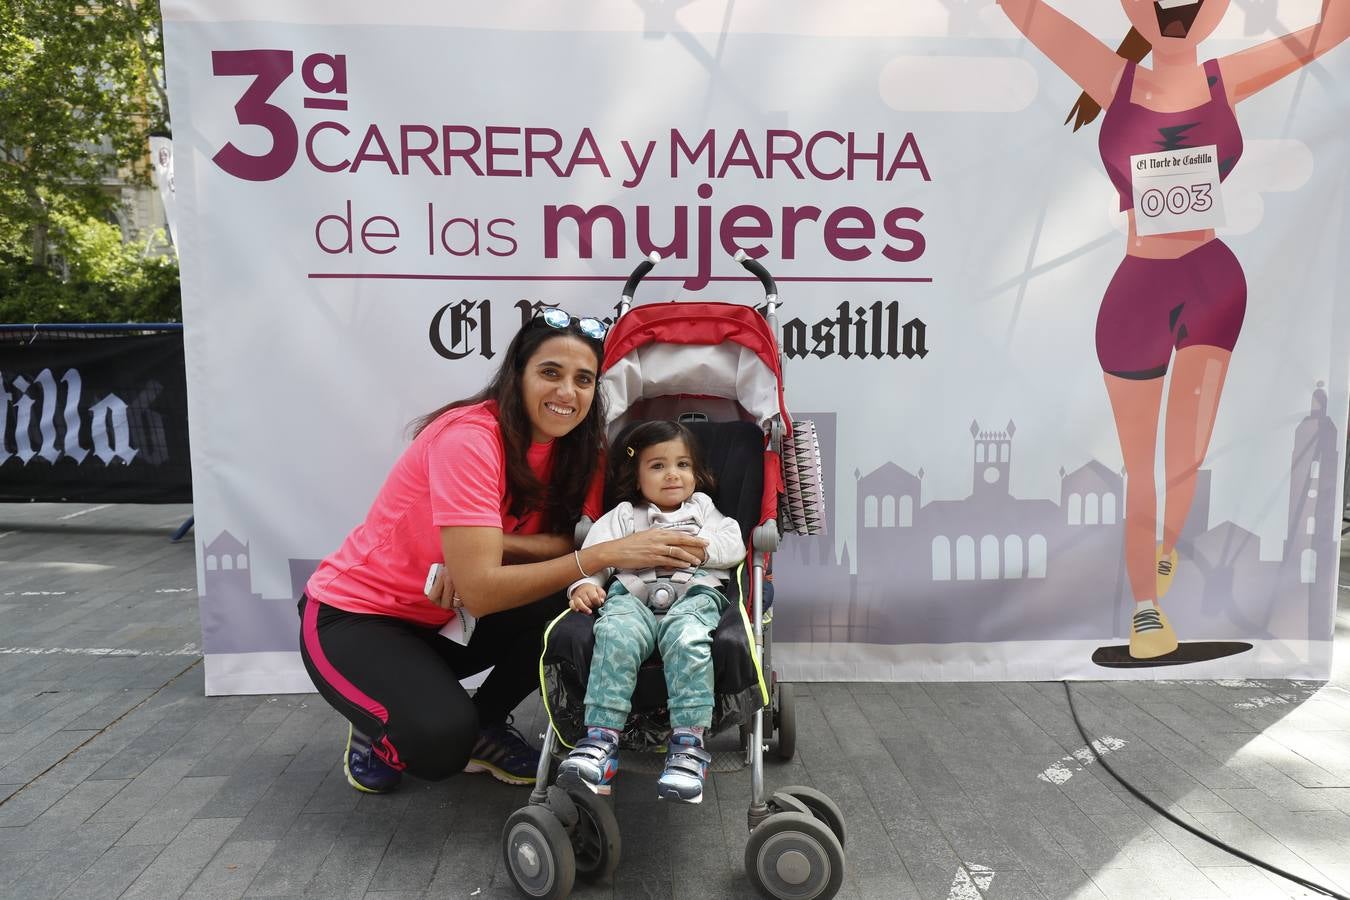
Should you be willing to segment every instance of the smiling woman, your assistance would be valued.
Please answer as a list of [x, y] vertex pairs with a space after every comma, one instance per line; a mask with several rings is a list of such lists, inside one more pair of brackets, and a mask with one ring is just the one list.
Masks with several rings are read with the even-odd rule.
[[[509, 723], [511, 710], [537, 687], [537, 662], [544, 627], [567, 603], [561, 592], [580, 574], [607, 566], [646, 567], [668, 559], [671, 545], [684, 563], [701, 561], [703, 542], [689, 535], [664, 540], [640, 534], [573, 551], [573, 528], [582, 515], [598, 518], [604, 405], [595, 392], [605, 326], [596, 319], [577, 319], [560, 310], [544, 310], [516, 334], [491, 382], [475, 396], [448, 404], [416, 421], [414, 440], [395, 464], [366, 517], [316, 570], [300, 600], [302, 658], [320, 694], [351, 722], [344, 762], [349, 784], [362, 791], [381, 792], [397, 786], [403, 770], [430, 780], [461, 772], [486, 772], [509, 784], [533, 783], [539, 755]], [[438, 630], [462, 613], [483, 617], [465, 645], [443, 638]], [[493, 670], [471, 699], [459, 681], [489, 668]], [[438, 563], [445, 571], [428, 582], [428, 570]]]
[[543, 443], [565, 435], [575, 427], [578, 419], [585, 419], [594, 399], [597, 373], [595, 357], [591, 349], [579, 339], [558, 337], [550, 341], [545, 350], [529, 361], [521, 384], [526, 407], [530, 412], [532, 436], [535, 443]]

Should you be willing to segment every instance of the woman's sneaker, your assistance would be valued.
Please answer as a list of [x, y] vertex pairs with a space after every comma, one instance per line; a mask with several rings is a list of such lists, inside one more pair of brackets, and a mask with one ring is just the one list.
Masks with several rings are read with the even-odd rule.
[[671, 735], [664, 770], [657, 781], [658, 797], [693, 804], [701, 803], [705, 776], [712, 757], [703, 747], [701, 737], [691, 732], [677, 732]]
[[402, 773], [377, 757], [372, 750], [369, 738], [355, 731], [349, 723], [349, 733], [344, 758], [344, 770], [348, 783], [357, 790], [368, 793], [384, 793], [397, 787], [401, 781]]
[[504, 723], [483, 727], [471, 752], [470, 760], [463, 771], [467, 773], [486, 773], [498, 780], [511, 785], [531, 785], [535, 784], [540, 758], [540, 752], [530, 745], [509, 719]]
[[618, 745], [616, 733], [607, 729], [589, 728], [585, 739], [580, 740], [568, 756], [559, 765], [557, 781], [561, 784], [569, 781], [582, 784], [598, 794], [607, 795], [611, 792], [611, 783], [618, 770]]

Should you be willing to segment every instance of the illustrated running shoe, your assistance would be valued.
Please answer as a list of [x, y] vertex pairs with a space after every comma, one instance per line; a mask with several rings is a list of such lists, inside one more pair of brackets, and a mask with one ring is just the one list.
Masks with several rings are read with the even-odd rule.
[[1166, 556], [1162, 556], [1162, 545], [1158, 544], [1157, 552], [1159, 558], [1157, 564], [1156, 597], [1160, 600], [1170, 588], [1178, 562], [1178, 554], [1175, 548]]
[[377, 757], [371, 747], [369, 738], [359, 733], [349, 724], [349, 733], [344, 758], [344, 773], [349, 784], [357, 790], [368, 793], [385, 793], [397, 787], [401, 781], [402, 773]]
[[611, 783], [618, 771], [618, 744], [607, 731], [597, 728], [588, 729], [587, 737], [579, 741], [568, 757], [560, 763], [558, 771], [559, 784], [567, 782], [580, 783], [599, 795], [608, 795], [611, 791]]
[[693, 804], [702, 803], [704, 780], [712, 757], [703, 747], [701, 739], [695, 734], [687, 732], [674, 733], [669, 744], [664, 770], [657, 781], [658, 797]]
[[1136, 612], [1132, 619], [1129, 647], [1130, 656], [1136, 659], [1150, 659], [1165, 655], [1177, 649], [1178, 641], [1175, 633], [1163, 612], [1155, 607], [1147, 607]]
[[486, 773], [504, 783], [516, 785], [531, 785], [535, 784], [540, 758], [540, 752], [530, 745], [509, 719], [505, 722], [483, 727], [471, 752], [470, 760], [463, 771], [467, 773]]

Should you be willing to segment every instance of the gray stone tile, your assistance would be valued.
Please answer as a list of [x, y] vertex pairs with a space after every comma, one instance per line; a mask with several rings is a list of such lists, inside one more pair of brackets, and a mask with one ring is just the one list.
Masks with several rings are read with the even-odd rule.
[[111, 781], [86, 781], [79, 783], [48, 809], [34, 822], [33, 829], [39, 832], [45, 829], [74, 827], [86, 822], [110, 800], [130, 783], [126, 780]]
[[134, 778], [143, 772], [207, 715], [205, 709], [187, 702], [175, 709], [169, 710], [152, 725], [133, 740], [120, 752], [109, 760], [90, 777], [95, 778]]
[[13, 897], [56, 897], [72, 885], [83, 872], [98, 861], [112, 846], [124, 829], [116, 825], [79, 826], [66, 832], [61, 843], [53, 849], [46, 850], [23, 874], [5, 886], [6, 891]]
[[0, 828], [27, 825], [67, 794], [75, 786], [50, 781], [45, 783], [35, 782], [11, 795], [0, 808]]
[[1109, 900], [1152, 900], [1174, 896], [1169, 891], [1164, 874], [1144, 867], [1110, 867], [1093, 872], [1092, 877], [1095, 887]]
[[232, 900], [243, 896], [249, 885], [273, 851], [276, 841], [241, 841], [229, 840], [220, 848], [183, 895], [188, 898], [210, 898], [214, 900]]
[[[287, 757], [262, 757], [255, 755], [250, 757], [226, 778], [225, 782], [198, 812], [198, 817], [245, 817], [272, 787], [290, 761]], [[199, 767], [195, 766], [190, 771], [199, 771]]]
[[305, 896], [317, 898], [358, 898], [366, 895], [367, 888], [377, 869], [396, 828], [403, 809], [386, 804], [379, 808], [367, 806], [359, 812], [349, 813], [344, 817], [345, 825], [335, 839], [326, 857], [305, 888]]
[[[360, 792], [353, 789], [347, 781], [342, 765], [336, 764], [330, 759], [326, 770], [318, 770], [302, 767], [294, 771], [318, 771], [322, 776], [322, 780], [318, 788], [304, 807], [303, 813], [325, 813], [329, 812], [350, 813], [355, 809], [361, 796]], [[287, 772], [293, 771], [289, 766]]]
[[142, 844], [168, 844], [218, 790], [225, 781], [225, 777], [210, 777], [192, 778], [188, 777], [178, 782], [162, 797], [140, 817], [119, 843], [123, 845]]
[[6, 849], [0, 856], [0, 884], [9, 884], [16, 881], [22, 876], [34, 865], [45, 858], [47, 854], [42, 850], [16, 850]]
[[858, 896], [862, 900], [923, 900], [907, 871], [887, 874], [864, 874], [855, 876], [852, 882]]
[[1292, 883], [1278, 877], [1274, 879], [1257, 867], [1246, 865], [1204, 867], [1201, 871], [1215, 884], [1225, 897], [1240, 898], [1306, 896], [1320, 896], [1302, 890]]
[[[1203, 869], [1233, 865], [1235, 858], [1230, 854], [1151, 810], [1139, 809], [1139, 813], [1144, 822], [1186, 858], [1191, 865]], [[1191, 827], [1205, 831], [1202, 825], [1192, 816], [1182, 811], [1172, 810], [1171, 812]]]
[[158, 845], [139, 845], [135, 846], [115, 846], [107, 851], [79, 876], [60, 896], [64, 900], [99, 900], [117, 898], [130, 886], [164, 848]]
[[170, 760], [157, 760], [129, 782], [117, 795], [100, 809], [93, 817], [95, 821], [110, 822], [114, 821], [126, 823], [130, 826], [139, 820], [177, 786], [191, 766], [184, 761]]
[[[984, 900], [1045, 900], [1046, 896], [1040, 888], [1039, 884], [1027, 873], [1020, 871], [995, 870], [986, 887], [979, 891]], [[978, 880], [975, 887], [980, 888]]]
[[297, 896], [303, 893], [334, 845], [335, 840], [346, 820], [345, 815], [334, 813], [300, 815], [285, 835], [276, 845], [272, 853], [247, 890], [246, 896]]
[[23, 784], [37, 777], [60, 761], [96, 734], [94, 731], [69, 731], [63, 730], [54, 733], [46, 738], [34, 743], [28, 751], [21, 754], [11, 763], [0, 769], [0, 781]]
[[1326, 878], [1319, 883], [1343, 893], [1350, 893], [1350, 864], [1342, 861], [1333, 863], [1329, 862], [1318, 863], [1317, 868]]
[[1237, 813], [1227, 814], [1199, 814], [1194, 817], [1207, 833], [1222, 841], [1266, 862], [1304, 878], [1318, 881], [1320, 874], [1302, 855], [1302, 847], [1298, 852], [1267, 832], [1258, 824]]
[[[451, 834], [443, 841], [439, 853], [439, 862], [428, 884], [428, 896], [471, 896], [475, 892], [491, 886], [498, 869], [503, 869], [500, 830], [490, 831], [484, 829], [477, 832], [468, 831]], [[502, 878], [503, 885], [510, 883]]]
[[122, 896], [127, 900], [158, 900], [181, 895], [222, 846], [238, 823], [240, 819], [198, 819], [188, 822], [174, 838], [128, 887]]
[[319, 773], [299, 772], [276, 778], [266, 788], [244, 817], [235, 834], [235, 839], [242, 841], [276, 841], [284, 837], [320, 784], [322, 777]]
[[[406, 810], [387, 846], [385, 853], [370, 883], [370, 890], [425, 890], [430, 886], [438, 866], [438, 858], [450, 832], [452, 819], [448, 802], [435, 791], [424, 789], [411, 797]], [[483, 830], [500, 832], [500, 822], [494, 830], [489, 822], [481, 822]]]

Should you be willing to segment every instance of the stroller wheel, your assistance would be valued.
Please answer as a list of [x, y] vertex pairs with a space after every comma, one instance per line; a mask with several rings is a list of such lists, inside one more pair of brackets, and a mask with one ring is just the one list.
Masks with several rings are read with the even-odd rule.
[[775, 706], [773, 710], [773, 718], [776, 726], [777, 738], [775, 750], [779, 758], [785, 761], [791, 761], [795, 755], [796, 732], [795, 711], [795, 696], [793, 686], [788, 683], [778, 682]]
[[588, 882], [605, 880], [612, 876], [619, 862], [621, 851], [621, 837], [617, 820], [608, 802], [585, 787], [580, 785], [568, 788], [568, 794], [575, 805], [578, 816], [570, 835], [577, 876]]
[[576, 865], [571, 844], [563, 826], [550, 810], [541, 806], [527, 806], [516, 811], [508, 818], [503, 831], [503, 852], [510, 880], [524, 896], [549, 900], [560, 900], [571, 894], [576, 873]]
[[834, 833], [842, 847], [846, 845], [846, 829], [840, 808], [825, 794], [811, 787], [794, 785], [779, 789], [775, 795], [784, 794], [801, 804], [817, 819], [824, 823]]
[[753, 830], [746, 845], [745, 860], [747, 875], [761, 895], [779, 900], [827, 900], [837, 894], [844, 878], [845, 860], [843, 849], [829, 827], [812, 816], [798, 812], [779, 812], [770, 816]]

